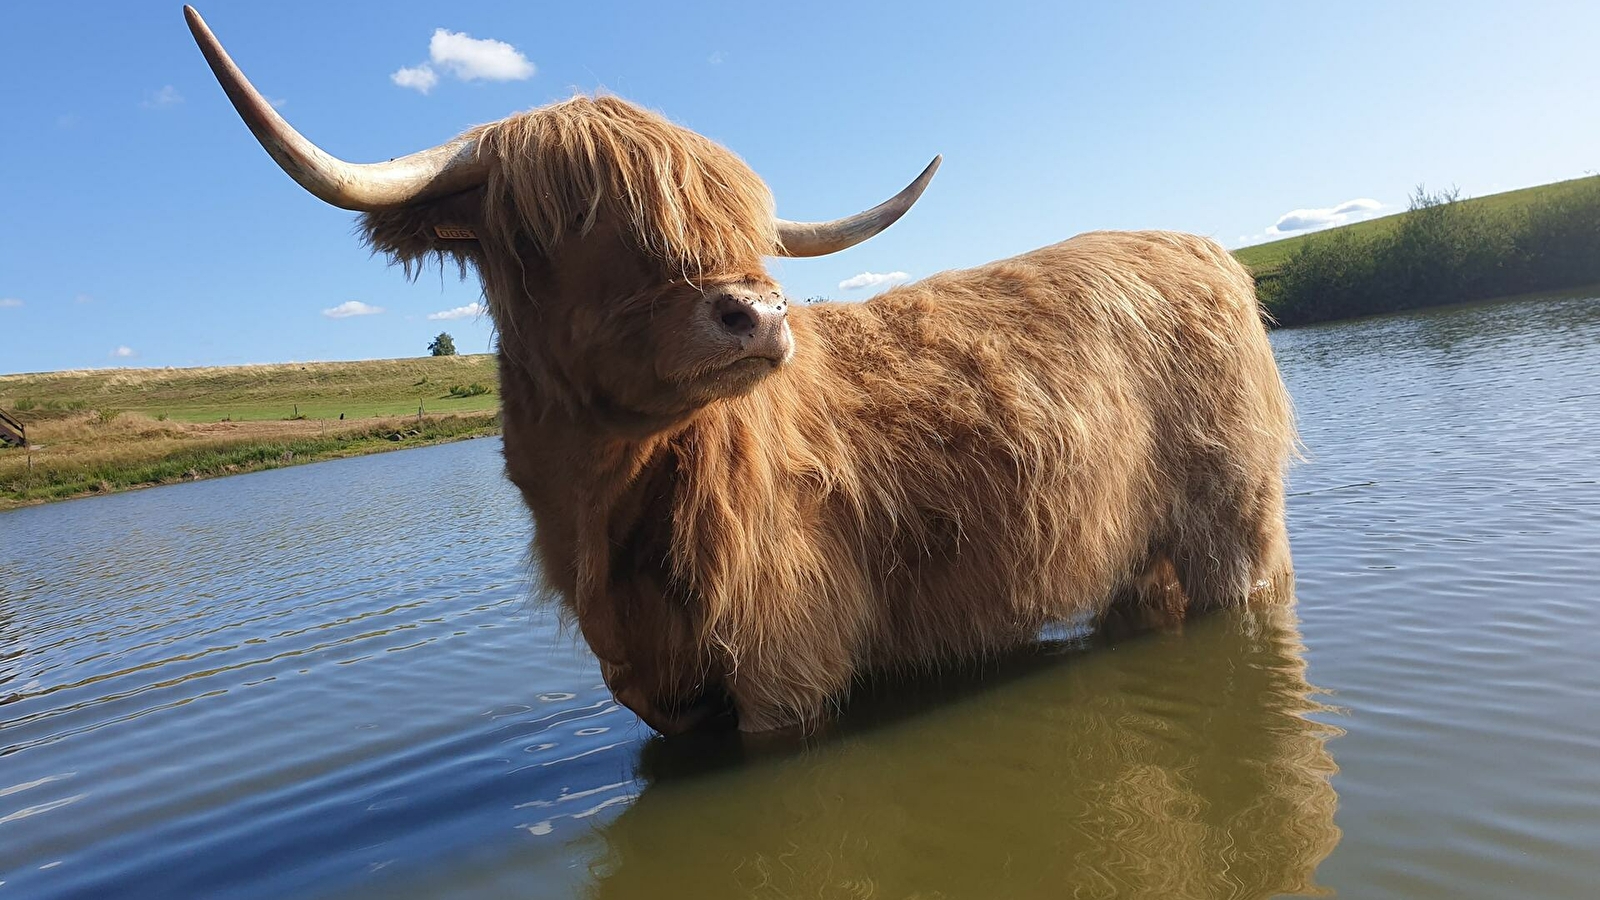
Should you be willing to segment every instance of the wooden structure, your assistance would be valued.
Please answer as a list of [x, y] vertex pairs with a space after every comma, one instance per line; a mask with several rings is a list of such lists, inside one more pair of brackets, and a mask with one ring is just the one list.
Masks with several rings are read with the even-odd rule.
[[4, 410], [0, 410], [0, 445], [21, 446], [27, 446], [26, 429], [22, 423], [8, 414]]

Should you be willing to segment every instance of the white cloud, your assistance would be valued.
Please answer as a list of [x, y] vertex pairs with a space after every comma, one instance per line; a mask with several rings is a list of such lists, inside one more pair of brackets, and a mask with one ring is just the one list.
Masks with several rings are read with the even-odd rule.
[[351, 300], [337, 306], [322, 310], [324, 316], [337, 319], [350, 317], [372, 315], [382, 313], [384, 308], [368, 304], [355, 300]]
[[84, 293], [79, 293], [74, 298], [74, 302], [78, 304], [85, 304], [92, 303], [94, 299], [91, 295]]
[[135, 351], [126, 345], [122, 345], [111, 351], [110, 356], [121, 359], [127, 359], [135, 356]]
[[1281, 236], [1342, 225], [1368, 217], [1383, 208], [1383, 204], [1370, 198], [1351, 199], [1330, 208], [1296, 209], [1284, 214], [1265, 232], [1272, 236]]
[[842, 290], [855, 290], [867, 288], [884, 288], [903, 283], [910, 280], [910, 275], [902, 270], [888, 273], [882, 273], [864, 272], [841, 281], [838, 286]]
[[1238, 236], [1235, 248], [1248, 246], [1361, 221], [1394, 212], [1392, 207], [1370, 198], [1357, 198], [1326, 208], [1296, 209], [1283, 214], [1274, 224], [1255, 234]]
[[441, 72], [463, 81], [511, 81], [528, 79], [536, 73], [536, 66], [511, 44], [493, 39], [476, 39], [467, 34], [440, 28], [435, 30], [429, 42], [429, 61], [412, 67], [403, 67], [390, 75], [396, 85], [427, 94], [437, 85]]
[[173, 86], [169, 84], [154, 92], [148, 93], [145, 99], [141, 102], [141, 106], [148, 109], [156, 109], [169, 108], [182, 103], [184, 99], [180, 92]]
[[16, 308], [21, 307], [25, 304], [21, 299], [9, 297], [0, 298], [0, 308]]
[[437, 83], [438, 77], [431, 67], [425, 64], [415, 67], [403, 67], [390, 75], [391, 79], [397, 86], [416, 90], [423, 94], [428, 94]]
[[712, 65], [721, 65], [724, 61], [725, 57], [724, 52], [719, 50], [712, 53], [708, 58], [708, 63]]
[[441, 28], [435, 31], [429, 43], [430, 58], [434, 65], [444, 69], [462, 80], [480, 80], [500, 81], [525, 80], [535, 74], [535, 66], [520, 52], [510, 44], [492, 39], [475, 39], [464, 33], [457, 33]]
[[485, 306], [478, 301], [470, 304], [443, 311], [428, 314], [426, 318], [430, 320], [453, 320], [480, 316], [487, 311]]

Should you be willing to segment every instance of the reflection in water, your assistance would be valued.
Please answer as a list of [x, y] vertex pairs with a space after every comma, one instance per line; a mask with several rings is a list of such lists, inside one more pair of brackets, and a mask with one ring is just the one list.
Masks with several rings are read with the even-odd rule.
[[1372, 317], [1354, 322], [1335, 322], [1277, 332], [1273, 339], [1281, 370], [1291, 381], [1309, 365], [1336, 370], [1338, 378], [1351, 381], [1370, 372], [1383, 372], [1389, 380], [1365, 385], [1370, 388], [1390, 386], [1400, 389], [1410, 387], [1409, 379], [1396, 379], [1400, 369], [1418, 364], [1439, 369], [1470, 367], [1482, 372], [1487, 358], [1510, 349], [1515, 354], [1526, 354], [1530, 348], [1583, 348], [1591, 346], [1600, 323], [1600, 302], [1595, 301], [1593, 289], [1554, 294], [1539, 302], [1525, 303], [1498, 301]]
[[[1292, 609], [1275, 607], [1208, 617], [1177, 633], [1150, 635], [1017, 668], [976, 688], [958, 683], [916, 688], [923, 709], [912, 715], [856, 708], [837, 733], [796, 755], [706, 770], [707, 742], [651, 742], [641, 763], [649, 785], [632, 805], [598, 833], [605, 846], [591, 865], [593, 897], [1250, 897], [1318, 893], [1312, 874], [1338, 841], [1332, 761], [1323, 742], [1337, 730], [1307, 716], [1324, 710], [1307, 681]], [[904, 707], [907, 687], [896, 687], [896, 706]]]

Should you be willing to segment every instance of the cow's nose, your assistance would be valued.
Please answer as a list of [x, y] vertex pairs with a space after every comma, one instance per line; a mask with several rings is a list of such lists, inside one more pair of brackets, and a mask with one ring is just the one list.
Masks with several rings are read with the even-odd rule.
[[740, 292], [720, 293], [713, 301], [711, 314], [724, 330], [740, 339], [748, 339], [780, 330], [786, 316], [786, 302], [780, 298], [774, 297], [763, 298]]

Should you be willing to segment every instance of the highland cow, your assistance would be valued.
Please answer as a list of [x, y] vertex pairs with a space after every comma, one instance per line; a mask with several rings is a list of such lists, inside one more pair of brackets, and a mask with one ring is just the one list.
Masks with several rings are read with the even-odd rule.
[[368, 243], [413, 271], [430, 258], [478, 273], [498, 334], [506, 471], [532, 512], [540, 574], [577, 624], [617, 699], [665, 734], [724, 721], [754, 731], [821, 722], [862, 676], [993, 655], [1026, 644], [1048, 623], [1144, 608], [1199, 609], [1240, 603], [1290, 576], [1281, 477], [1294, 440], [1291, 415], [1248, 274], [1217, 244], [1167, 232], [1094, 233], [972, 270], [946, 272], [859, 303], [791, 308], [764, 263], [770, 255], [812, 256], [847, 248], [890, 226], [922, 194], [939, 160], [896, 197], [867, 212], [825, 224], [778, 220], [766, 184], [728, 150], [620, 99], [580, 97], [473, 129], [446, 145], [381, 164], [355, 165], [332, 158], [294, 132], [245, 80], [194, 11], [185, 9], [193, 33], [235, 107], [269, 153], [298, 183], [323, 200], [360, 212]]

